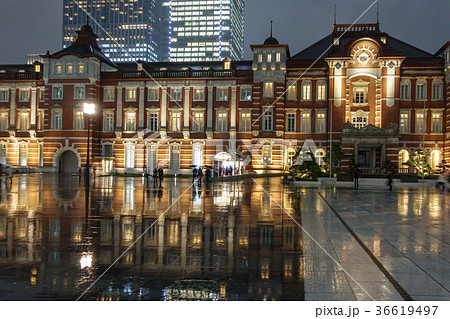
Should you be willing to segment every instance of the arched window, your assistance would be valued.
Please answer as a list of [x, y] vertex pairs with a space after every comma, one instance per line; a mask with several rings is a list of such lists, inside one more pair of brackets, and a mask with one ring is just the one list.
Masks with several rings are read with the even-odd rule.
[[441, 163], [441, 154], [439, 150], [433, 150], [431, 153], [430, 162], [431, 160], [430, 165], [433, 171], [438, 170]]
[[399, 153], [398, 160], [398, 164], [399, 168], [404, 169], [408, 168], [408, 166], [404, 164], [405, 162], [409, 160], [409, 154], [407, 150], [401, 150]]
[[129, 143], [125, 145], [125, 168], [134, 168], [135, 162], [134, 158], [135, 152], [135, 145], [130, 143]]
[[411, 98], [411, 84], [409, 79], [402, 79], [400, 85], [400, 99], [403, 100], [410, 100]]
[[367, 113], [361, 110], [359, 110], [353, 114], [352, 117], [352, 124], [353, 124], [355, 128], [360, 129], [368, 125], [368, 117]]

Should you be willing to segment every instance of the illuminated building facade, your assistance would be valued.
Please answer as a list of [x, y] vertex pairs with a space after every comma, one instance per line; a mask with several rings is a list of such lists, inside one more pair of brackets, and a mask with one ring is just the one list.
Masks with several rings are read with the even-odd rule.
[[242, 60], [244, 51], [244, 0], [212, 0], [202, 1], [164, 0], [162, 6], [163, 18], [162, 49], [162, 61], [181, 62], [220, 61], [226, 57], [236, 60]]
[[149, 62], [154, 61], [158, 61], [160, 37], [160, 9], [161, 5], [160, 0], [81, 0], [77, 4], [74, 0], [64, 0], [63, 17], [63, 48], [70, 46], [76, 39], [76, 31], [81, 29], [86, 22], [86, 14], [83, 9], [87, 11], [95, 21], [101, 24], [101, 29], [95, 22], [91, 22], [93, 28], [96, 34], [100, 36], [99, 41], [99, 45], [106, 56], [113, 62], [123, 62], [140, 60]]
[[[104, 172], [141, 172], [162, 164], [168, 173], [190, 174], [192, 165], [231, 166], [257, 172], [280, 172], [289, 167], [297, 150], [305, 146], [313, 149], [320, 165], [333, 144], [341, 145], [343, 152], [354, 157], [365, 173], [380, 174], [388, 160], [403, 170], [408, 170], [403, 164], [415, 151], [424, 149], [433, 170], [437, 171], [443, 160], [450, 162], [450, 91], [449, 83], [450, 47], [448, 42], [435, 54], [431, 54], [396, 39], [381, 31], [378, 24], [355, 25], [344, 35], [347, 25], [335, 25], [332, 33], [292, 57], [287, 46], [270, 37], [262, 45], [252, 45], [253, 59], [249, 61], [173, 62], [113, 64], [97, 45], [96, 36], [89, 25], [83, 26], [75, 43], [60, 52], [43, 55], [43, 64], [0, 66], [0, 153], [2, 161], [20, 167], [29, 167], [52, 171], [69, 172], [85, 166], [88, 118], [82, 112], [83, 102], [92, 102], [98, 107], [93, 119], [92, 164]], [[350, 161], [344, 161], [341, 166], [343, 172], [350, 170]], [[315, 59], [325, 51], [326, 55], [310, 68]]]

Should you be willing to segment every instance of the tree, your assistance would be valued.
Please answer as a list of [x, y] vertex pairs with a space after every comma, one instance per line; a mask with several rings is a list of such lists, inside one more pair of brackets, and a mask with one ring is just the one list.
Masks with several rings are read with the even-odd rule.
[[[354, 158], [354, 156], [352, 155], [348, 155], [343, 152], [340, 145], [339, 144], [335, 144], [333, 145], [332, 146], [331, 157], [331, 161], [333, 165], [337, 164], [339, 168], [339, 173], [341, 173], [341, 163], [343, 159], [348, 158]], [[327, 172], [331, 171], [330, 170], [330, 154], [328, 153], [324, 158], [325, 167]], [[334, 170], [332, 168], [332, 174]]]
[[419, 149], [413, 153], [413, 154], [409, 160], [402, 164], [414, 168], [419, 176], [423, 174], [425, 175], [423, 176], [429, 176], [431, 171], [431, 167], [428, 163], [427, 158], [427, 156], [423, 156], [423, 151]]
[[306, 151], [306, 155], [309, 155], [309, 159], [302, 153], [301, 155], [301, 149], [299, 149], [293, 159], [295, 164], [299, 156], [302, 155], [303, 159], [302, 163], [299, 165], [294, 165], [290, 168], [293, 173], [294, 177], [299, 179], [306, 180], [317, 180], [317, 177], [323, 175], [324, 171], [322, 167], [318, 164], [314, 155], [311, 150]]

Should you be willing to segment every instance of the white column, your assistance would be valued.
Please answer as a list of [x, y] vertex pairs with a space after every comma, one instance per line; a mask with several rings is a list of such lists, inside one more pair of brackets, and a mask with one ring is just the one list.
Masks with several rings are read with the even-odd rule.
[[207, 112], [207, 131], [213, 131], [213, 92], [214, 88], [212, 87], [208, 87], [208, 93]]
[[138, 125], [138, 129], [141, 130], [144, 128], [144, 95], [145, 89], [144, 87], [140, 87], [139, 90], [139, 108], [138, 113], [139, 111], [138, 118], [139, 116]]
[[237, 88], [238, 87], [234, 86], [231, 88], [232, 92], [231, 97], [231, 101], [230, 118], [231, 116], [230, 123], [230, 129], [235, 131], [236, 129], [236, 121], [237, 103]]
[[387, 106], [391, 107], [394, 105], [395, 97], [395, 72], [396, 68], [388, 66], [387, 68], [386, 89], [386, 97], [387, 103], [386, 101]]
[[122, 111], [123, 103], [122, 105], [123, 95], [123, 89], [122, 87], [118, 87], [117, 90], [118, 90], [117, 95], [117, 99], [116, 118], [116, 130], [122, 130]]
[[10, 129], [15, 129], [15, 125], [16, 107], [16, 89], [14, 88], [11, 89], [10, 106]]
[[165, 87], [164, 87], [161, 92], [161, 131], [167, 131], [167, 92]]
[[184, 118], [183, 131], [185, 138], [188, 138], [189, 136], [190, 113], [190, 93], [191, 89], [190, 87], [186, 87], [184, 91]]
[[32, 130], [36, 129], [36, 120], [37, 102], [37, 88], [31, 88], [31, 109], [30, 120], [31, 128]]
[[342, 90], [344, 77], [343, 74], [343, 67], [337, 68], [336, 66], [334, 69], [334, 106], [341, 106], [342, 100]]

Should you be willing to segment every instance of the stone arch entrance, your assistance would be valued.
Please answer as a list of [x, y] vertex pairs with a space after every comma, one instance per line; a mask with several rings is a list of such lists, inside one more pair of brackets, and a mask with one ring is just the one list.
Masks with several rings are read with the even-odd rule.
[[78, 171], [79, 164], [77, 155], [72, 151], [68, 150], [66, 150], [59, 156], [58, 165], [58, 172], [61, 173], [77, 173]]

